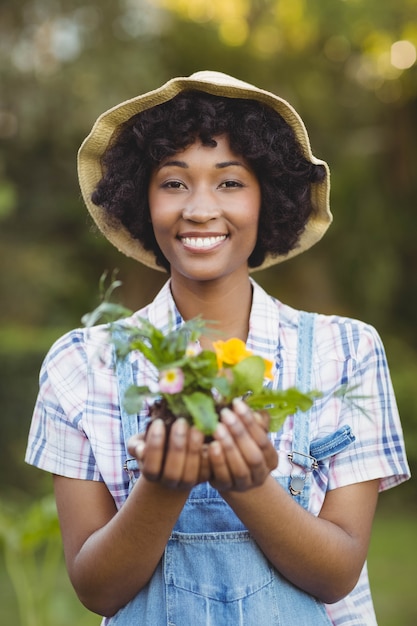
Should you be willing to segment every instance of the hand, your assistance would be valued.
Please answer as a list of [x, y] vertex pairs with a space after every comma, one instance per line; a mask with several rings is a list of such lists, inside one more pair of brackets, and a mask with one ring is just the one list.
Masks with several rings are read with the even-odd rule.
[[152, 422], [146, 435], [137, 435], [130, 438], [128, 445], [129, 453], [136, 458], [142, 474], [148, 481], [159, 482], [165, 486], [172, 489], [190, 490], [193, 486], [202, 480], [207, 480], [208, 474], [208, 462], [204, 460], [204, 436], [197, 428], [189, 426], [185, 419], [181, 418], [173, 422], [168, 437], [163, 421], [158, 419]]
[[221, 413], [221, 421], [218, 425], [214, 434], [214, 441], [210, 444], [208, 449], [211, 471], [211, 485], [220, 491], [230, 490], [244, 491], [263, 484], [270, 472], [277, 466], [278, 460], [277, 452], [268, 437], [267, 428], [267, 416], [255, 413], [241, 400], [236, 399], [233, 403], [233, 410], [223, 409]]

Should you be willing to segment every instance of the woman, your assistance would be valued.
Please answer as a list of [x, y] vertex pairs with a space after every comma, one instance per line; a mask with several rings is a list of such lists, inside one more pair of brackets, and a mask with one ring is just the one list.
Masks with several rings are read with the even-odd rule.
[[[366, 573], [366, 557], [378, 493], [409, 478], [399, 420], [383, 349], [375, 329], [361, 322], [335, 316], [305, 315], [277, 301], [262, 290], [248, 274], [301, 253], [320, 239], [330, 223], [328, 166], [313, 156], [305, 127], [295, 110], [279, 97], [218, 72], [200, 72], [189, 77], [173, 79], [159, 89], [116, 106], [98, 119], [79, 152], [79, 177], [84, 199], [99, 228], [120, 251], [154, 268], [168, 271], [171, 277], [152, 303], [137, 314], [165, 331], [172, 318], [177, 326], [197, 315], [216, 322], [216, 339], [241, 338], [253, 352], [274, 362], [274, 386], [319, 389], [324, 393], [305, 417], [288, 418], [280, 432], [268, 435], [259, 419], [237, 398], [231, 410], [224, 409], [212, 443], [205, 445], [202, 433], [180, 418], [167, 433], [161, 420], [154, 421], [145, 436], [145, 411], [129, 423], [120, 403], [127, 377], [142, 385], [153, 375], [141, 354], [132, 354], [126, 370], [117, 369], [104, 327], [72, 331], [53, 345], [41, 372], [41, 388], [31, 428], [26, 461], [54, 473], [54, 485], [68, 571], [79, 598], [89, 609], [105, 616], [104, 624], [234, 625], [271, 624], [345, 624], [368, 626], [376, 623]], [[345, 386], [364, 398], [358, 408], [334, 393]], [[126, 455], [137, 461], [141, 471], [131, 471]], [[201, 338], [202, 347], [212, 349], [210, 334]]]

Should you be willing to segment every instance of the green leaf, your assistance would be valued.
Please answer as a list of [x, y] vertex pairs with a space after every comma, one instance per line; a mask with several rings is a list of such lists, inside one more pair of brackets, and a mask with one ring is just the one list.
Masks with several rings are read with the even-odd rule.
[[368, 399], [372, 396], [352, 393], [361, 386], [359, 385], [349, 386], [346, 384], [341, 386], [333, 393], [334, 397], [339, 398], [344, 402], [351, 408], [359, 411], [366, 417], [370, 418], [369, 412], [362, 405], [364, 400]]
[[155, 394], [149, 393], [149, 388], [145, 386], [141, 386], [131, 385], [126, 389], [123, 400], [123, 406], [127, 413], [131, 414], [135, 414], [142, 410], [145, 401], [145, 397], [151, 397]]
[[[233, 398], [232, 388], [229, 381], [226, 378], [218, 377], [213, 380], [213, 386], [220, 394], [224, 398], [226, 402], [230, 402]], [[239, 394], [242, 395], [244, 394]]]
[[269, 431], [274, 433], [275, 432], [279, 432], [280, 428], [281, 429], [284, 422], [288, 415], [287, 413], [278, 413], [280, 414], [271, 415], [271, 417], [269, 425]]
[[81, 320], [84, 326], [88, 328], [99, 323], [111, 323], [131, 315], [132, 311], [122, 305], [110, 302], [110, 299], [115, 289], [119, 288], [122, 284], [121, 281], [115, 279], [118, 270], [112, 273], [109, 286], [106, 290], [105, 284], [107, 279], [108, 273], [104, 272], [100, 278], [99, 287], [101, 302], [93, 311], [82, 316]]
[[264, 360], [261, 357], [253, 355], [244, 359], [232, 368], [233, 374], [233, 393], [237, 396], [243, 395], [250, 390], [256, 393], [262, 389], [263, 385], [265, 366]]
[[153, 347], [148, 346], [144, 341], [137, 339], [128, 344], [126, 343], [124, 345], [128, 347], [127, 352], [137, 350], [141, 352], [145, 358], [147, 360], [159, 369], [164, 362], [161, 363], [157, 349]]
[[90, 327], [100, 323], [110, 323], [123, 318], [127, 317], [131, 314], [131, 310], [121, 305], [108, 302], [103, 302], [91, 312], [82, 316], [81, 321], [85, 327]]
[[122, 282], [116, 278], [118, 273], [117, 269], [112, 271], [110, 278], [110, 283], [109, 287], [106, 287], [106, 283], [108, 278], [109, 273], [107, 270], [103, 272], [100, 278], [99, 283], [99, 289], [100, 297], [101, 301], [105, 302], [109, 302], [115, 290], [122, 286]]
[[215, 407], [213, 398], [209, 395], [200, 392], [196, 392], [182, 398], [197, 428], [205, 434], [212, 434], [217, 426], [218, 420], [218, 416]]
[[265, 388], [259, 393], [248, 396], [245, 400], [248, 405], [254, 410], [267, 410], [271, 417], [269, 430], [276, 433], [281, 427], [286, 418], [290, 415], [294, 414], [299, 410], [304, 412], [310, 409], [313, 404], [314, 400], [323, 394], [315, 391], [304, 393], [295, 388], [291, 388], [286, 390], [273, 390]]

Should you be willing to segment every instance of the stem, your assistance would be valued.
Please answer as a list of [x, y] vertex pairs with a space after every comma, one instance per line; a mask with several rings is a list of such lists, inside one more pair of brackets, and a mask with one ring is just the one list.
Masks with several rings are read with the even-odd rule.
[[16, 554], [6, 543], [4, 552], [5, 556], [5, 566], [14, 589], [17, 601], [20, 618], [21, 626], [38, 626], [36, 616], [34, 596], [30, 582], [27, 575], [27, 565], [33, 572], [34, 566], [27, 561], [23, 562], [21, 555]]
[[41, 578], [41, 591], [39, 595], [38, 606], [38, 613], [41, 624], [47, 626], [51, 623], [51, 618], [49, 612], [51, 604], [48, 600], [52, 593], [55, 583], [57, 570], [62, 554], [61, 545], [54, 536], [47, 542], [44, 556], [41, 562], [40, 570]]

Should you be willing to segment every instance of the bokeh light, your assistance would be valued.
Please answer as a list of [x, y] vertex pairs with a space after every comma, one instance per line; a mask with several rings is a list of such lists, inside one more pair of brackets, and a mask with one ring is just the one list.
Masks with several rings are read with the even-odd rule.
[[416, 48], [413, 43], [407, 40], [400, 40], [392, 44], [391, 49], [391, 64], [396, 68], [402, 70], [408, 69], [413, 66], [417, 59], [417, 55]]

